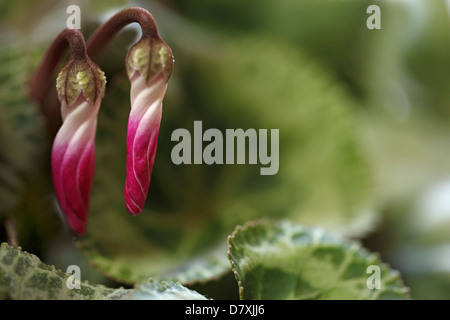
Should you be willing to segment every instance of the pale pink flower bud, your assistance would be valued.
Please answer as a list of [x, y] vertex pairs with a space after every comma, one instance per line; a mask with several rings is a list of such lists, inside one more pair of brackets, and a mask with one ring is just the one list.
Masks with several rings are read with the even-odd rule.
[[78, 234], [83, 234], [86, 228], [89, 206], [90, 194], [94, 176], [95, 166], [95, 138], [98, 112], [105, 88], [105, 80], [104, 73], [91, 61], [71, 59], [62, 69], [57, 78], [57, 86], [58, 96], [61, 103], [61, 113], [63, 122], [54, 141], [52, 151], [52, 174], [55, 191], [60, 207], [64, 214], [71, 230]]
[[131, 110], [128, 123], [127, 140], [127, 161], [126, 180], [124, 193], [126, 207], [131, 215], [136, 215], [142, 212], [147, 196], [157, 148], [157, 143], [162, 113], [162, 101], [166, 92], [168, 80], [171, 74], [173, 66], [173, 58], [171, 50], [161, 39], [154, 37], [142, 39], [131, 48], [126, 59], [127, 71], [131, 84]]

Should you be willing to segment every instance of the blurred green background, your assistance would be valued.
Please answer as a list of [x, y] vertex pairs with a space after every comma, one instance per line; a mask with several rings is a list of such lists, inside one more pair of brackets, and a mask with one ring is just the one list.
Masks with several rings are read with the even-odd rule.
[[[450, 293], [450, 5], [449, 1], [406, 0], [398, 1], [325, 0], [167, 1], [3, 1], [0, 7], [0, 241], [14, 240], [26, 250], [36, 254], [45, 262], [61, 267], [76, 263], [84, 266], [83, 278], [112, 285], [128, 285], [149, 277], [179, 280], [215, 298], [236, 298], [236, 284], [223, 257], [226, 239], [236, 225], [259, 217], [286, 218], [302, 224], [324, 227], [331, 232], [357, 239], [400, 272], [414, 299], [450, 299]], [[82, 30], [87, 39], [99, 24], [122, 8], [135, 5], [148, 9], [155, 17], [161, 36], [173, 49], [175, 65], [164, 103], [158, 150], [146, 211], [140, 217], [132, 218], [125, 211], [122, 198], [124, 176], [126, 123], [129, 110], [129, 85], [125, 76], [124, 60], [127, 50], [137, 39], [139, 30], [132, 25], [120, 33], [97, 62], [106, 75], [108, 83], [100, 114], [97, 138], [97, 168], [87, 235], [76, 239], [68, 231], [56, 207], [51, 185], [48, 156], [53, 136], [46, 131], [46, 119], [26, 96], [26, 85], [49, 43], [66, 25], [66, 7], [72, 4], [80, 5]], [[202, 120], [204, 128], [280, 129], [280, 170], [276, 176], [259, 176], [259, 165], [209, 166], [205, 165], [175, 166], [171, 161], [171, 132], [178, 127], [193, 131], [193, 120]], [[381, 30], [368, 30], [366, 8], [374, 3], [381, 8]]]

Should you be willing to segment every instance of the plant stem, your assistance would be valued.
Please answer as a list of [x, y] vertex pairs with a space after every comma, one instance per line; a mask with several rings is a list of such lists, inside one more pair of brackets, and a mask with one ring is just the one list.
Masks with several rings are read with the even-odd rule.
[[94, 60], [99, 57], [102, 52], [112, 39], [122, 28], [131, 23], [137, 22], [140, 26], [142, 31], [142, 37], [145, 38], [159, 37], [157, 30], [156, 22], [150, 12], [140, 7], [131, 7], [122, 10], [112, 17], [96, 30], [96, 31], [89, 39], [87, 43], [87, 51], [90, 57]]
[[[56, 94], [56, 89], [50, 91], [51, 87], [55, 84], [56, 77], [54, 76], [55, 70], [66, 51], [70, 48], [70, 58], [78, 60], [81, 59], [87, 59], [86, 45], [82, 32], [76, 29], [63, 29], [53, 41], [47, 50], [41, 63], [32, 77], [28, 89], [28, 95], [30, 99], [38, 104], [47, 121], [47, 128], [51, 137], [55, 134], [61, 122], [59, 110], [56, 107], [57, 103]], [[49, 92], [52, 92], [51, 97], [48, 97]]]
[[71, 59], [86, 59], [87, 55], [85, 42], [81, 31], [74, 29], [64, 29], [54, 40], [46, 52], [40, 65], [30, 81], [28, 93], [30, 97], [38, 103], [42, 103], [50, 88], [54, 80], [53, 75], [58, 64], [67, 49], [70, 48]]
[[15, 219], [12, 217], [10, 217], [6, 219], [4, 223], [6, 231], [7, 237], [7, 241], [10, 245], [14, 247], [18, 247], [18, 238], [17, 233]]
[[[83, 35], [78, 29], [64, 29], [54, 40], [46, 52], [40, 65], [29, 83], [28, 94], [31, 100], [35, 101], [39, 106], [47, 121], [47, 128], [51, 137], [55, 135], [60, 125], [61, 121], [59, 112], [56, 107], [58, 101], [56, 97], [56, 90], [50, 90], [55, 79], [54, 74], [56, 67], [68, 48], [70, 48], [70, 59], [88, 59], [88, 55], [93, 59], [99, 56], [112, 39], [122, 28], [131, 23], [137, 22], [141, 28], [143, 38], [159, 38], [156, 23], [151, 13], [144, 9], [139, 7], [131, 7], [122, 10], [112, 17], [100, 27], [97, 30], [90, 38], [86, 45]], [[49, 92], [52, 93], [50, 97]]]

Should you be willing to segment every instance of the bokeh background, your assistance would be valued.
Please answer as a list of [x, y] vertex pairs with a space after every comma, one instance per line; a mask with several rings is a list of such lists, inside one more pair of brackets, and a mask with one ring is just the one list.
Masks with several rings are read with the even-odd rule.
[[[14, 242], [43, 260], [62, 269], [71, 264], [81, 265], [84, 279], [109, 285], [128, 285], [149, 277], [179, 280], [215, 298], [237, 298], [237, 288], [226, 259], [226, 238], [239, 223], [263, 217], [292, 220], [300, 224], [324, 227], [330, 232], [357, 239], [400, 272], [414, 299], [450, 299], [450, 0], [392, 0], [288, 0], [100, 1], [2, 1], [0, 7], [0, 240]], [[126, 52], [139, 36], [139, 28], [133, 25], [121, 31], [97, 62], [107, 76], [107, 92], [100, 112], [97, 139], [97, 169], [87, 235], [76, 238], [68, 231], [56, 205], [52, 189], [48, 157], [54, 130], [47, 124], [57, 122], [57, 106], [50, 92], [46, 108], [53, 109], [53, 117], [27, 98], [27, 83], [50, 42], [66, 25], [67, 7], [72, 4], [80, 6], [82, 30], [86, 38], [106, 19], [122, 8], [137, 5], [148, 9], [155, 17], [161, 36], [174, 51], [175, 65], [165, 100], [158, 150], [146, 211], [140, 217], [132, 218], [125, 212], [122, 195], [125, 170], [125, 137], [129, 106], [129, 89], [124, 66]], [[193, 130], [193, 120], [201, 120], [204, 128], [280, 129], [280, 170], [276, 176], [259, 176], [259, 165], [174, 165], [171, 161], [171, 132], [178, 127]], [[374, 3], [381, 8], [381, 30], [368, 30], [366, 8]]]

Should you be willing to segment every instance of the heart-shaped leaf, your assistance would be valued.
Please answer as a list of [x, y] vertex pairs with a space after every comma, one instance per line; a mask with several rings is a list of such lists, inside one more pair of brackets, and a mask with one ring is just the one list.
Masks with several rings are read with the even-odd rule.
[[0, 214], [11, 214], [11, 211], [18, 202], [26, 180], [40, 168], [36, 164], [44, 149], [42, 137], [42, 123], [35, 106], [27, 99], [25, 91], [26, 86], [25, 77], [27, 57], [18, 46], [4, 44], [0, 53], [0, 204]]
[[256, 222], [237, 227], [229, 239], [229, 258], [239, 286], [241, 299], [329, 299], [337, 300], [350, 299], [409, 299], [409, 291], [403, 284], [398, 272], [392, 270], [375, 255], [362, 248], [359, 244], [325, 233], [322, 229], [299, 226], [287, 221], [280, 222]]
[[179, 283], [168, 283], [164, 281], [160, 284], [155, 282], [149, 282], [145, 284], [141, 284], [136, 287], [132, 292], [129, 297], [130, 299], [135, 300], [207, 300], [207, 298], [195, 291], [186, 288]]
[[23, 251], [19, 248], [10, 247], [7, 243], [2, 243], [0, 247], [0, 299], [6, 299], [7, 298], [21, 300], [127, 300], [203, 300], [207, 298], [196, 292], [188, 289], [177, 283], [170, 283], [164, 282], [160, 284], [153, 281], [137, 285], [134, 289], [114, 288], [109, 288], [102, 285], [96, 285], [77, 279], [72, 276], [42, 262], [34, 255]]

